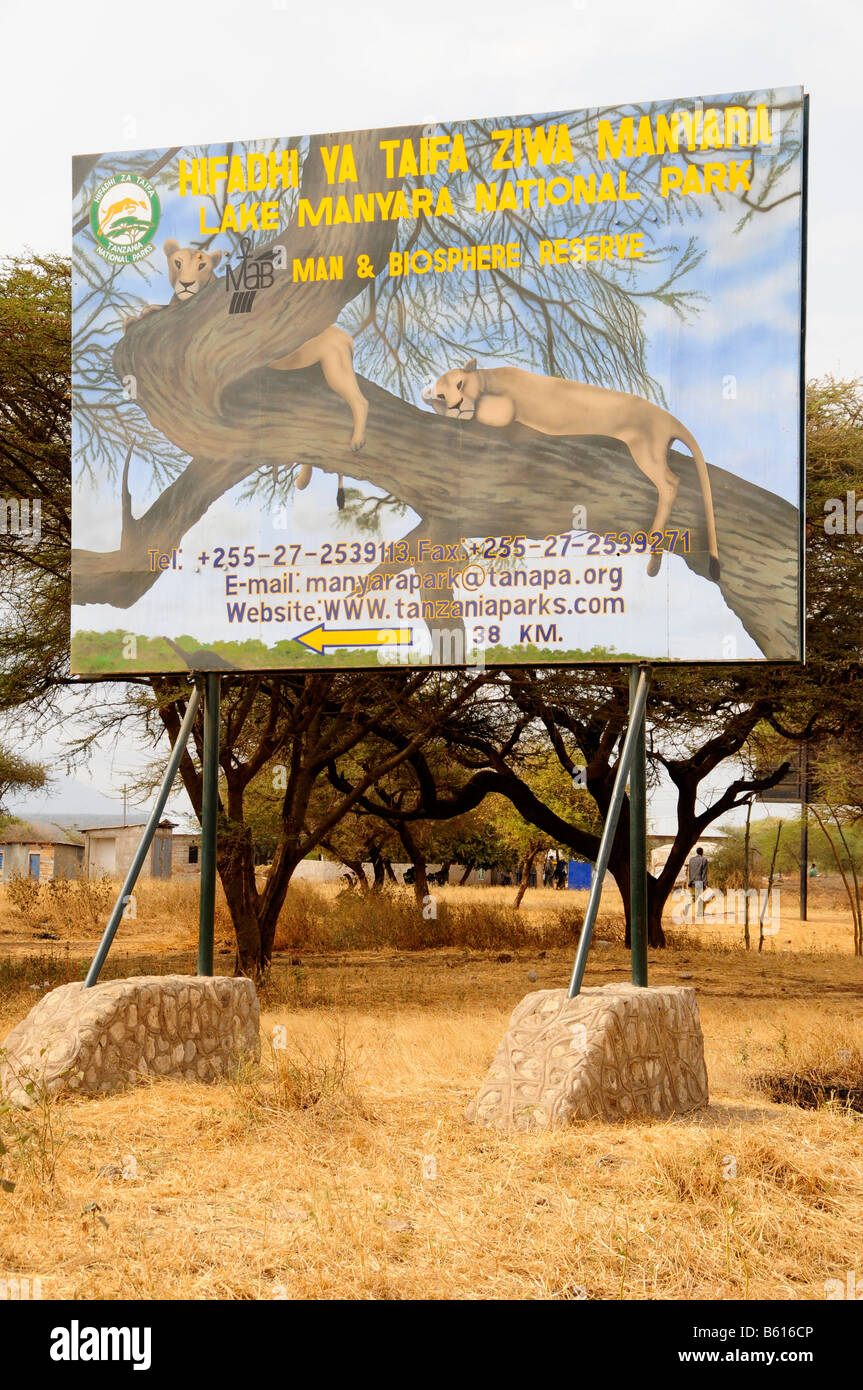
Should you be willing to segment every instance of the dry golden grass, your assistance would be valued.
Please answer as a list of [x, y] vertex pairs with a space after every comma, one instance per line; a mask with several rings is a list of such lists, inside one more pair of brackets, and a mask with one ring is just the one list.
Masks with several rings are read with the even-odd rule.
[[[513, 888], [435, 888], [437, 919], [427, 921], [416, 909], [413, 890], [401, 888], [366, 898], [343, 892], [336, 886], [295, 883], [289, 890], [276, 936], [276, 948], [302, 954], [398, 946], [402, 950], [428, 949], [441, 945], [465, 946], [471, 949], [506, 949], [530, 943], [546, 948], [573, 943], [587, 904], [587, 892], [529, 890], [518, 913], [513, 908]], [[122, 921], [114, 951], [135, 953], [173, 949], [194, 951], [197, 937], [198, 889], [196, 879], [141, 880], [135, 890], [134, 913]], [[847, 901], [838, 876], [819, 878], [810, 888], [809, 922], [799, 921], [796, 883], [780, 883], [781, 907], [779, 929], [764, 938], [763, 954], [795, 952], [851, 954], [853, 935]], [[80, 910], [80, 904], [55, 904], [43, 893], [37, 913], [27, 920], [12, 905], [8, 886], [0, 884], [0, 944], [5, 954], [31, 953], [35, 943], [60, 942], [74, 957], [92, 955], [109, 908]], [[743, 926], [701, 924], [695, 928], [675, 926], [670, 903], [663, 922], [669, 939], [694, 950], [743, 952]], [[622, 934], [622, 905], [616, 885], [608, 879], [603, 890], [597, 936], [619, 941]], [[217, 887], [216, 942], [223, 950], [233, 950], [233, 933], [221, 886]], [[759, 925], [753, 920], [750, 931], [757, 951]]]
[[[3, 1161], [18, 1183], [13, 1194], [0, 1193], [0, 1277], [40, 1277], [44, 1298], [277, 1298], [496, 1299], [501, 1298], [822, 1299], [825, 1281], [859, 1269], [863, 1237], [863, 1118], [839, 1107], [810, 1110], [771, 1103], [756, 1082], [765, 1072], [851, 1064], [863, 1055], [863, 964], [821, 937], [819, 951], [806, 954], [776, 937], [762, 956], [691, 938], [650, 956], [651, 983], [688, 981], [697, 987], [713, 1101], [704, 1113], [663, 1123], [589, 1124], [545, 1135], [512, 1138], [466, 1126], [461, 1113], [487, 1068], [514, 1005], [529, 989], [560, 986], [569, 975], [571, 949], [538, 944], [541, 912], [552, 925], [559, 903], [552, 892], [529, 911], [533, 926], [503, 963], [496, 949], [304, 949], [279, 956], [262, 999], [263, 1064], [215, 1088], [162, 1082], [116, 1097], [55, 1102], [48, 1137], [39, 1116], [6, 1115], [4, 1130], [34, 1128]], [[145, 885], [123, 947], [153, 954], [114, 959], [111, 971], [194, 969], [187, 885]], [[40, 956], [18, 929], [4, 938], [0, 975], [0, 1038], [29, 1009], [43, 983], [79, 977], [92, 941], [61, 943]], [[590, 955], [588, 985], [628, 977], [628, 960], [611, 914], [598, 935], [615, 941]], [[272, 1051], [270, 1040], [277, 1023], [288, 1030], [288, 1051]]]

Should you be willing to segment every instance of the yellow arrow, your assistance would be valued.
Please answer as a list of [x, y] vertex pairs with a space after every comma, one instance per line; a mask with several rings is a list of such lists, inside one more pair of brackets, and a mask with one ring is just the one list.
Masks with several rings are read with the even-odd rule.
[[326, 647], [410, 645], [412, 641], [412, 628], [390, 628], [326, 629], [322, 623], [292, 639], [321, 654]]

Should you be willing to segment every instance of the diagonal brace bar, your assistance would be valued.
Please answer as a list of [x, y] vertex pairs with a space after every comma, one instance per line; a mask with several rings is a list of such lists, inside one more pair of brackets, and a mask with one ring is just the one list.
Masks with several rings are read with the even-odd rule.
[[612, 795], [601, 838], [594, 877], [580, 937], [568, 993], [569, 998], [576, 997], [580, 991], [600, 900], [604, 877], [616, 831], [628, 776], [642, 725], [648, 690], [648, 673], [641, 669], [634, 698], [630, 708], [630, 720], [618, 764]]
[[118, 926], [158, 826], [182, 756], [185, 751], [201, 698], [200, 691], [196, 686], [190, 693], [184, 718], [157, 795], [156, 801], [129, 869], [83, 986], [86, 990], [96, 984], [102, 967], [109, 951]]

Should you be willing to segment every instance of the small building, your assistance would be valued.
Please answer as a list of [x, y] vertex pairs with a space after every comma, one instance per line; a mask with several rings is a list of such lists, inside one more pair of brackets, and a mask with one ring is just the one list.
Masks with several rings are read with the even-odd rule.
[[201, 871], [200, 860], [201, 832], [175, 832], [172, 838], [172, 847], [171, 870], [173, 875], [190, 877], [199, 876]]
[[[125, 877], [142, 837], [143, 826], [138, 824], [129, 826], [113, 826], [92, 827], [84, 830], [84, 872], [88, 878], [107, 876], [118, 878]], [[141, 876], [155, 878], [170, 878], [172, 869], [172, 835], [174, 823], [162, 819], [157, 828], [150, 849], [141, 870]]]
[[17, 876], [37, 879], [76, 878], [81, 870], [85, 850], [83, 837], [78, 833], [48, 822], [21, 822], [12, 822], [0, 831], [0, 880], [7, 881]]
[[[676, 833], [676, 828], [670, 833], [653, 832], [647, 834], [648, 858], [648, 868], [651, 875], [658, 876], [664, 868], [672, 850]], [[704, 847], [708, 861], [718, 852], [727, 837], [721, 829], [701, 834], [696, 843]], [[696, 851], [694, 846], [677, 875], [676, 882], [686, 882], [688, 858]]]

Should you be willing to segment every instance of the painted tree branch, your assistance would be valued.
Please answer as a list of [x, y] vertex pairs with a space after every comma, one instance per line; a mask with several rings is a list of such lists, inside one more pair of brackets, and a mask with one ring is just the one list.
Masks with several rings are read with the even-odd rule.
[[[314, 367], [301, 372], [254, 371], [221, 398], [225, 451], [213, 460], [200, 453], [141, 517], [126, 523], [121, 549], [110, 553], [74, 551], [75, 602], [131, 606], [158, 578], [147, 557], [147, 549], [171, 550], [220, 496], [262, 466], [309, 462], [329, 473], [352, 469], [407, 504], [422, 520], [415, 532], [437, 541], [454, 541], [464, 536], [517, 534], [536, 539], [570, 530], [574, 506], [585, 508], [588, 529], [599, 533], [643, 530], [651, 525], [656, 492], [635, 466], [626, 448], [614, 440], [585, 437], [551, 438], [519, 425], [498, 429], [451, 421], [410, 405], [368, 381], [360, 384], [370, 406], [366, 447], [356, 459], [349, 452], [350, 416]], [[798, 512], [782, 498], [713, 465], [710, 469], [722, 570], [720, 586], [725, 601], [767, 658], [787, 658], [796, 651], [798, 608], [796, 567]], [[692, 533], [692, 551], [683, 558], [691, 571], [707, 578], [707, 551], [703, 504], [694, 464], [688, 455], [672, 451], [671, 464], [681, 481], [670, 525]], [[667, 562], [659, 577], [643, 582], [663, 602], [669, 570]], [[256, 439], [256, 456], [248, 458], [248, 440]]]
[[[164, 312], [146, 315], [125, 334], [114, 351], [114, 366], [119, 378], [134, 378], [136, 399], [152, 424], [191, 457], [238, 458], [249, 449], [249, 437], [236, 432], [230, 411], [223, 412], [223, 396], [248, 373], [293, 351], [335, 321], [341, 311], [369, 282], [358, 274], [357, 258], [362, 253], [377, 270], [388, 254], [398, 224], [393, 221], [300, 227], [297, 216], [273, 241], [256, 247], [251, 260], [264, 260], [279, 246], [286, 254], [286, 269], [275, 272], [271, 287], [257, 293], [250, 313], [230, 315], [226, 277], [218, 277], [189, 303], [169, 306]], [[303, 170], [301, 193], [315, 206], [321, 196], [397, 190], [402, 180], [385, 177], [385, 161], [374, 132], [319, 137], [311, 145]], [[321, 145], [351, 142], [358, 177], [356, 183], [325, 185]], [[293, 281], [293, 261], [343, 256], [344, 278], [324, 281]], [[420, 128], [408, 127], [390, 132], [392, 138], [416, 136]]]

